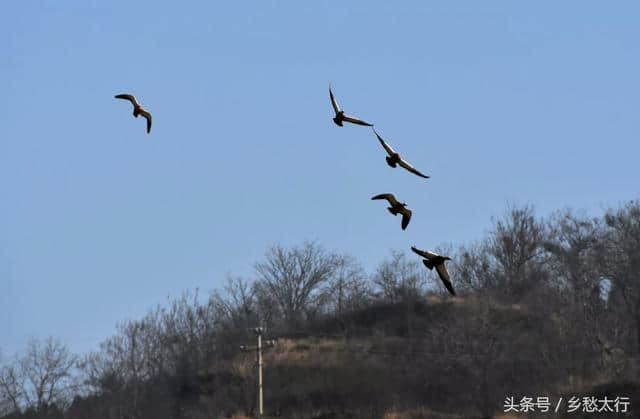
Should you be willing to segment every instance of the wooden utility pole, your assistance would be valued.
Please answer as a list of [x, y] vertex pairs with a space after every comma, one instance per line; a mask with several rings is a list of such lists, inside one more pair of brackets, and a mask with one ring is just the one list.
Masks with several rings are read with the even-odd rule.
[[257, 352], [258, 382], [258, 392], [259, 414], [261, 417], [264, 413], [263, 408], [263, 382], [262, 369], [263, 365], [262, 360], [262, 341], [261, 339], [263, 330], [260, 326], [253, 331], [257, 334], [258, 340]]
[[[264, 333], [264, 329], [261, 327], [257, 327], [252, 330], [257, 335], [258, 341], [256, 348], [257, 352], [258, 383], [258, 404], [259, 416], [264, 416], [263, 399], [263, 377], [262, 370], [263, 366], [262, 355], [262, 349], [274, 346], [274, 342], [270, 340], [265, 341], [265, 347], [262, 346], [262, 334]], [[255, 348], [253, 348], [242, 345], [240, 348], [242, 350], [251, 350]]]

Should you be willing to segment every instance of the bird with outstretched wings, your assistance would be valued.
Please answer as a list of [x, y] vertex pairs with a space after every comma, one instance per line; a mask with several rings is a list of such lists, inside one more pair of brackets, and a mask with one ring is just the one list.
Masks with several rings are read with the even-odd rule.
[[152, 117], [150, 113], [144, 109], [134, 96], [130, 94], [119, 94], [114, 97], [116, 98], [126, 100], [132, 103], [134, 108], [133, 113], [134, 117], [143, 116], [147, 121], [147, 133], [150, 133], [152, 122]]
[[412, 166], [412, 165], [402, 158], [389, 144], [385, 142], [383, 138], [378, 134], [376, 130], [372, 128], [374, 132], [380, 143], [389, 156], [385, 158], [389, 166], [394, 168], [398, 165], [410, 172], [418, 176], [428, 179], [430, 176], [425, 175]]
[[446, 256], [442, 256], [430, 251], [425, 251], [421, 250], [414, 246], [410, 247], [413, 252], [419, 255], [424, 258], [423, 262], [426, 267], [431, 270], [435, 267], [439, 277], [442, 282], [447, 289], [452, 295], [456, 295], [451, 281], [450, 276], [445, 265], [446, 261], [452, 259]]
[[343, 126], [343, 122], [347, 122], [359, 125], [368, 126], [373, 126], [373, 124], [368, 123], [360, 119], [345, 114], [343, 110], [340, 107], [332, 92], [331, 87], [329, 89], [331, 103], [335, 113], [335, 117], [333, 119], [334, 123], [339, 126]]
[[409, 223], [412, 215], [412, 211], [406, 207], [406, 203], [400, 202], [396, 199], [394, 195], [390, 193], [385, 193], [374, 196], [370, 199], [375, 200], [387, 200], [391, 206], [387, 208], [391, 214], [396, 215], [400, 213], [402, 216], [401, 226], [404, 231]]

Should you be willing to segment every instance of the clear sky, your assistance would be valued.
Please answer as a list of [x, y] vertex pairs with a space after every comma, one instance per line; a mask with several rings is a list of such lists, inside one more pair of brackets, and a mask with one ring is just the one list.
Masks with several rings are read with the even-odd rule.
[[[428, 249], [447, 243], [457, 246], [481, 237], [509, 203], [534, 205], [541, 216], [566, 206], [598, 214], [605, 207], [638, 197], [640, 189], [640, 4], [636, 2], [403, 1], [177, 2], [137, 1], [13, 1], [3, 1], [0, 16], [0, 317], [0, 347], [5, 354], [20, 350], [29, 337], [55, 335], [77, 352], [86, 352], [115, 331], [115, 323], [142, 316], [150, 307], [186, 290], [220, 288], [228, 272], [249, 277], [268, 246], [278, 242], [286, 246], [314, 238], [329, 249], [351, 252], [370, 273], [391, 249], [407, 249], [412, 243]], [[374, 123], [378, 131], [415, 166], [433, 177], [427, 181], [386, 165], [383, 152], [370, 129], [357, 126], [335, 127], [328, 97], [329, 82], [345, 110]], [[391, 191], [415, 211], [407, 231], [372, 195]], [[132, 92], [155, 117], [152, 132], [146, 135], [144, 120], [132, 118], [130, 104], [113, 98], [114, 94]]]

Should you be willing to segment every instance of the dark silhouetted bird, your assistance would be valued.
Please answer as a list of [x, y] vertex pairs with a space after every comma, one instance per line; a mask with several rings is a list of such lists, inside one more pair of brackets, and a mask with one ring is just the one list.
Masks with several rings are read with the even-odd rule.
[[452, 259], [446, 256], [442, 256], [432, 252], [428, 251], [424, 251], [412, 246], [412, 251], [424, 258], [423, 261], [424, 265], [430, 270], [431, 270], [435, 267], [438, 274], [441, 280], [447, 289], [452, 295], [456, 296], [454, 289], [450, 280], [450, 277], [445, 265], [445, 261]]
[[373, 124], [368, 123], [364, 121], [351, 116], [345, 115], [344, 111], [340, 107], [335, 99], [330, 86], [329, 89], [331, 103], [335, 112], [335, 116], [333, 119], [334, 123], [339, 126], [343, 126], [343, 122], [349, 122], [355, 124], [366, 126], [373, 126]]
[[389, 212], [395, 216], [399, 213], [402, 214], [402, 219], [401, 226], [403, 230], [405, 230], [410, 220], [412, 215], [412, 211], [406, 208], [406, 203], [401, 202], [397, 201], [393, 194], [387, 193], [383, 194], [380, 194], [373, 197], [370, 199], [375, 200], [386, 199], [391, 206], [388, 208]]
[[133, 95], [129, 94], [120, 94], [115, 96], [115, 98], [126, 100], [130, 101], [134, 108], [133, 112], [133, 116], [137, 118], [141, 114], [147, 121], [147, 133], [150, 133], [152, 122], [152, 117], [150, 113], [144, 109], [142, 107]]
[[410, 164], [401, 158], [399, 154], [393, 150], [393, 148], [387, 144], [377, 132], [372, 128], [374, 132], [381, 144], [388, 154], [386, 158], [387, 163], [390, 167], [395, 168], [398, 164], [410, 172], [415, 174], [426, 179], [430, 177], [423, 174], [416, 169]]

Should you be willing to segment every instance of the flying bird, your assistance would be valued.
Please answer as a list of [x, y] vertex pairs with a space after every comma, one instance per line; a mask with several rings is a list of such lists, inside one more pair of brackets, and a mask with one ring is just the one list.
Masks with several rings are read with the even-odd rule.
[[403, 230], [405, 230], [410, 220], [412, 215], [412, 211], [406, 208], [406, 203], [401, 202], [397, 201], [393, 194], [387, 193], [383, 194], [380, 194], [373, 197], [370, 199], [375, 200], [386, 199], [391, 206], [387, 208], [391, 214], [396, 215], [399, 213], [402, 214], [402, 219], [401, 226]]
[[447, 289], [452, 295], [456, 295], [452, 284], [450, 280], [450, 277], [445, 265], [445, 261], [452, 259], [446, 256], [442, 256], [432, 252], [428, 251], [424, 251], [412, 246], [411, 248], [413, 252], [419, 255], [424, 258], [423, 261], [424, 265], [430, 270], [431, 270], [435, 267], [438, 274], [441, 280]]
[[401, 158], [399, 154], [389, 145], [384, 141], [374, 128], [372, 128], [374, 132], [382, 146], [384, 148], [388, 155], [386, 158], [387, 163], [390, 167], [395, 168], [397, 164], [410, 172], [415, 174], [426, 179], [430, 177], [423, 174], [415, 168], [410, 164]]
[[373, 126], [373, 124], [368, 123], [364, 121], [351, 116], [345, 115], [344, 111], [340, 107], [337, 102], [331, 90], [330, 86], [329, 89], [331, 103], [335, 112], [335, 116], [333, 119], [334, 123], [339, 126], [343, 126], [343, 122], [349, 122], [355, 124], [366, 126]]
[[115, 98], [126, 100], [130, 101], [134, 107], [133, 112], [133, 116], [137, 118], [141, 114], [147, 121], [147, 133], [151, 133], [150, 132], [152, 121], [152, 117], [150, 113], [143, 108], [133, 95], [129, 94], [120, 94], [115, 96]]

